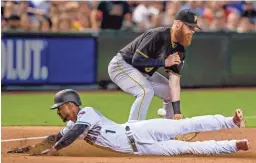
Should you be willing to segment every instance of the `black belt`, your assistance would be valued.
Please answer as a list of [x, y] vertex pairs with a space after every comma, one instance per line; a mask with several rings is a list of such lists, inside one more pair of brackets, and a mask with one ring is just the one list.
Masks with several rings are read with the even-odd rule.
[[138, 152], [135, 142], [135, 141], [132, 134], [131, 130], [129, 126], [126, 126], [126, 128], [125, 126], [126, 134], [129, 140], [131, 145], [134, 152]]

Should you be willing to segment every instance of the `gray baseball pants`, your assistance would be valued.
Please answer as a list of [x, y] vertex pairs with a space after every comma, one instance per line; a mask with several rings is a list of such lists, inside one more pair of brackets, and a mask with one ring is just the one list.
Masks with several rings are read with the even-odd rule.
[[117, 54], [110, 62], [108, 66], [108, 72], [110, 77], [112, 81], [120, 87], [123, 91], [132, 95], [136, 97], [136, 99], [131, 107], [129, 118], [128, 120], [145, 120], [146, 118], [148, 109], [150, 105], [152, 99], [154, 95], [164, 100], [163, 105], [167, 113], [165, 118], [173, 118], [173, 111], [171, 103], [170, 94], [170, 90], [169, 86], [168, 79], [162, 75], [160, 73], [156, 72], [151, 76], [148, 75], [139, 71], [134, 67], [126, 62], [123, 58], [121, 54]]

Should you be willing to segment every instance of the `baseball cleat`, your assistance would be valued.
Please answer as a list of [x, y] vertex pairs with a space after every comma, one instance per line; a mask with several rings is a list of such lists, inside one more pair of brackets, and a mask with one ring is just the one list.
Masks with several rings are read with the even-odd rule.
[[245, 151], [249, 149], [249, 141], [246, 139], [242, 140], [238, 140], [236, 143], [237, 150], [244, 150]]
[[233, 122], [240, 128], [246, 127], [245, 126], [245, 122], [243, 113], [242, 109], [236, 109], [235, 114], [233, 118]]

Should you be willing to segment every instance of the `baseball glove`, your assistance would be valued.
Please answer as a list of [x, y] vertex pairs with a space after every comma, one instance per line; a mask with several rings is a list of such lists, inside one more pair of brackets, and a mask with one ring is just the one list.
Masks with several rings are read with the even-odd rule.
[[[189, 141], [196, 137], [199, 132], [191, 132], [193, 133], [189, 133], [181, 135], [177, 135], [175, 138], [175, 140], [185, 141]], [[185, 118], [182, 114], [175, 114], [173, 119], [179, 120]]]
[[23, 153], [35, 155], [35, 154], [39, 154], [43, 151], [47, 149], [52, 147], [55, 144], [56, 140], [56, 135], [51, 135], [49, 136], [41, 142], [35, 145], [33, 145], [21, 148], [17, 148], [9, 151], [6, 153]]

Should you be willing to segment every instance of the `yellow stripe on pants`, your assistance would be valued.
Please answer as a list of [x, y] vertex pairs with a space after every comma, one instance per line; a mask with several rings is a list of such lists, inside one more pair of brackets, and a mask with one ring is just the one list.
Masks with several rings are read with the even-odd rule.
[[140, 116], [140, 112], [143, 100], [144, 100], [145, 94], [145, 90], [143, 86], [137, 81], [124, 71], [121, 67], [118, 61], [117, 60], [118, 69], [119, 67], [120, 71], [126, 75], [136, 83], [143, 89], [143, 95], [142, 99], [140, 103], [140, 106], [138, 112], [137, 120], [138, 120]]

